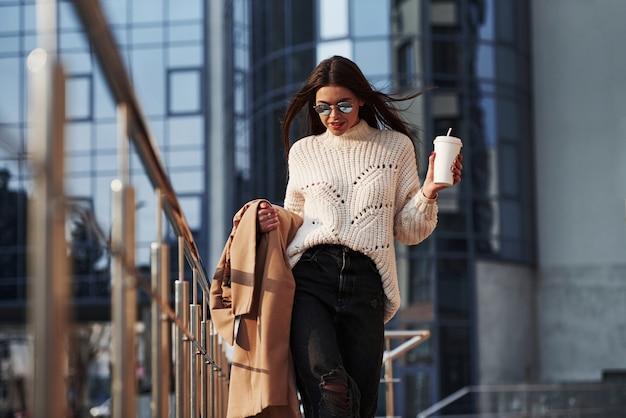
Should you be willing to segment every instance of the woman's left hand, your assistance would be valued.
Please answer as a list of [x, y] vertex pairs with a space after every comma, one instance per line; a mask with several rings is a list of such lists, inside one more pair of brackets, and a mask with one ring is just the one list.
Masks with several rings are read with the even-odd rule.
[[[429, 158], [429, 163], [425, 181], [422, 187], [422, 191], [427, 198], [435, 198], [438, 192], [446, 188], [451, 187], [451, 185], [449, 185], [434, 183], [434, 170], [435, 152], [433, 151]], [[453, 174], [453, 185], [457, 184], [461, 181], [461, 177], [463, 166], [462, 162], [463, 156], [460, 152], [450, 168]]]

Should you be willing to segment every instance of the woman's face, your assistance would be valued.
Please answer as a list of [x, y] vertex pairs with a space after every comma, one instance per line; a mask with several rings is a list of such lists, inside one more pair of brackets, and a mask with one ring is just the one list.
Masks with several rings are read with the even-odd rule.
[[[333, 135], [340, 136], [359, 122], [359, 107], [364, 103], [356, 97], [352, 91], [344, 87], [332, 85], [319, 88], [316, 93], [315, 101], [316, 105], [330, 105], [330, 113], [325, 115], [319, 112], [324, 109], [318, 108], [317, 110], [322, 123]], [[343, 113], [340, 109], [346, 110], [350, 107], [343, 104], [348, 104], [352, 105], [352, 110], [348, 113]], [[339, 102], [343, 106], [337, 106]], [[322, 106], [326, 108], [328, 112], [327, 106]]]

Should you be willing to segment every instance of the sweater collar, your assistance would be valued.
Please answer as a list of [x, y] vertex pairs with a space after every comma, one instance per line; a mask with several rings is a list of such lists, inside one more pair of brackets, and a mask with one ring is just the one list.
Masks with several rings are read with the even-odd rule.
[[343, 135], [339, 136], [334, 136], [328, 129], [325, 133], [325, 137], [333, 142], [338, 141], [351, 141], [367, 139], [371, 134], [372, 129], [365, 120], [361, 119], [357, 124], [346, 131]]

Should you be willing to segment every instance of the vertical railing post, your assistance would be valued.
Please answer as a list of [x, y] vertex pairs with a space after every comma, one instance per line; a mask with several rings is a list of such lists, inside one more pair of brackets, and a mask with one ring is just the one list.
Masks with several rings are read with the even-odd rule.
[[189, 329], [189, 283], [184, 280], [184, 240], [179, 236], [178, 245], [179, 264], [178, 262], [179, 275], [178, 279], [175, 283], [175, 303], [176, 313], [181, 325], [177, 328], [175, 341], [176, 345], [175, 353], [176, 363], [175, 388], [176, 418], [189, 418], [189, 396], [188, 392], [189, 382], [189, 354], [190, 350], [189, 343], [184, 331]]
[[65, 84], [63, 71], [57, 59], [56, 48], [56, 2], [38, 0], [37, 5], [37, 29], [40, 43], [44, 46], [33, 51], [28, 57], [30, 114], [29, 158], [32, 166], [33, 184], [32, 198], [28, 206], [28, 246], [30, 250], [28, 268], [29, 322], [33, 340], [32, 372], [29, 377], [28, 402], [29, 416], [65, 416], [67, 411], [66, 374], [66, 346], [68, 330], [68, 315], [69, 273], [65, 235], [64, 146], [65, 102]]
[[[151, 308], [152, 343], [151, 348], [152, 373], [151, 378], [152, 385], [151, 392], [151, 409], [153, 418], [169, 418], [170, 362], [170, 336], [169, 329], [170, 323], [166, 315], [162, 311], [160, 305], [153, 301]], [[162, 197], [159, 189], [156, 189], [156, 240], [151, 246], [151, 286], [154, 297], [164, 306], [169, 306], [168, 274], [169, 270], [169, 247], [163, 243], [162, 222]]]
[[[175, 350], [174, 356], [176, 360], [175, 367], [175, 394], [176, 418], [188, 418], [188, 405], [186, 393], [187, 380], [186, 379], [188, 366], [186, 363], [186, 358], [185, 353], [188, 346], [185, 334], [182, 328], [176, 327]], [[175, 297], [176, 313], [181, 323], [186, 327], [188, 323], [188, 282], [177, 280], [175, 283]]]
[[215, 328], [211, 325], [211, 357], [216, 360], [216, 363], [212, 369], [212, 385], [210, 393], [211, 395], [213, 408], [211, 417], [216, 418], [226, 416], [227, 408], [225, 399], [227, 395], [224, 385], [225, 381], [225, 373], [227, 373], [224, 360], [223, 359], [223, 351], [220, 342], [220, 337]]
[[[385, 384], [386, 414], [388, 418], [394, 416], [394, 406], [393, 375], [393, 360], [389, 358], [384, 361], [384, 378]], [[386, 347], [386, 351], [390, 353], [391, 349], [390, 338], [385, 338]]]
[[[393, 377], [393, 360], [397, 358], [401, 355], [407, 352], [414, 347], [430, 338], [430, 331], [424, 330], [390, 330], [385, 332], [385, 339], [386, 343], [385, 350], [383, 354], [383, 365], [385, 370], [384, 377], [384, 381], [386, 385], [386, 401], [387, 407], [386, 409], [387, 417], [394, 417], [394, 396], [393, 385], [395, 381]], [[397, 346], [392, 350], [390, 340], [394, 338], [408, 339]]]
[[[198, 366], [201, 359], [201, 352], [197, 351], [196, 346], [190, 342], [189, 345], [190, 349], [189, 368], [189, 379], [190, 396], [189, 400], [190, 404], [190, 418], [199, 418], [200, 416], [199, 400], [200, 392], [199, 394], [198, 377], [199, 371]], [[190, 307], [190, 330], [196, 339], [199, 334], [199, 306], [192, 304]]]
[[[215, 389], [217, 381], [215, 374], [216, 374], [216, 369], [215, 364], [209, 364], [207, 369], [208, 371], [208, 378], [209, 380], [207, 390], [207, 394], [209, 398], [209, 411], [208, 418], [216, 418], [216, 404]], [[216, 360], [215, 354], [215, 347], [213, 335], [214, 331], [213, 323], [209, 321], [206, 325], [207, 329], [204, 331], [207, 335], [208, 347], [209, 351], [209, 355], [211, 359]]]
[[120, 179], [112, 181], [112, 202], [113, 206], [111, 239], [114, 257], [112, 263], [112, 306], [113, 350], [112, 381], [112, 418], [132, 417], [136, 415], [136, 365], [135, 326], [137, 315], [137, 293], [133, 273], [135, 258], [135, 205], [134, 190], [130, 185], [129, 175], [128, 134], [128, 121], [127, 108], [122, 103], [118, 107], [118, 149]]
[[[201, 358], [201, 352], [197, 351], [195, 346], [190, 342], [189, 344], [191, 352], [189, 361], [190, 371], [189, 375], [190, 395], [190, 404], [191, 418], [197, 418], [200, 416], [199, 411], [199, 401], [198, 382], [199, 366]], [[195, 340], [199, 342], [200, 307], [197, 303], [197, 271], [194, 267], [193, 271], [192, 290], [192, 302], [189, 307], [190, 313], [190, 330]]]
[[[207, 360], [203, 356], [200, 373], [201, 395], [201, 416], [209, 418], [209, 399], [208, 395], [210, 370], [212, 366], [211, 362]], [[208, 295], [206, 291], [203, 291], [202, 304], [202, 319], [200, 327], [200, 335], [201, 343], [205, 350], [207, 355], [210, 356], [210, 349], [208, 344], [207, 329]]]

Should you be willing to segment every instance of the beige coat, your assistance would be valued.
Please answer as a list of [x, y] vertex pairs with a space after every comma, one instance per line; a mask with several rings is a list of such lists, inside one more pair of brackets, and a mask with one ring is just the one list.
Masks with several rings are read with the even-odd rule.
[[[233, 218], [233, 228], [224, 249], [211, 284], [210, 297], [211, 318], [220, 336], [229, 344], [234, 345], [229, 393], [227, 418], [252, 417], [274, 417], [287, 418], [300, 416], [294, 377], [289, 348], [289, 335], [295, 283], [285, 252], [286, 246], [302, 223], [300, 217], [282, 208], [278, 212], [280, 223], [279, 229], [263, 234], [257, 232], [257, 206], [264, 200], [255, 200], [244, 205]], [[239, 329], [235, 329], [236, 317], [240, 318]]]

